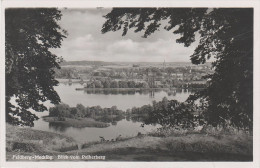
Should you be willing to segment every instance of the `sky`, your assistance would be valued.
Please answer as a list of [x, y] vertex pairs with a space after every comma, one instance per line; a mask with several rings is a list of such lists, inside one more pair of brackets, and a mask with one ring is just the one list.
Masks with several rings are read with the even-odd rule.
[[67, 61], [80, 61], [84, 60], [91, 61], [124, 62], [163, 62], [165, 59], [165, 62], [190, 62], [190, 56], [192, 54], [198, 43], [197, 41], [189, 47], [184, 47], [184, 45], [174, 42], [178, 36], [169, 31], [163, 29], [154, 33], [147, 38], [142, 38], [143, 32], [135, 33], [130, 29], [126, 36], [122, 36], [122, 30], [114, 32], [110, 32], [103, 34], [101, 32], [102, 26], [105, 21], [104, 15], [110, 12], [111, 8], [88, 8], [86, 9], [61, 9], [63, 15], [59, 23], [62, 28], [68, 31], [68, 37], [63, 40], [61, 48], [52, 50], [56, 55], [61, 56]]

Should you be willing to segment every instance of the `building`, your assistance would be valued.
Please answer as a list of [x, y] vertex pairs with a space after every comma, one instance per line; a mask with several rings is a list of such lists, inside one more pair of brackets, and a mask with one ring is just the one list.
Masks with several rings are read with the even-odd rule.
[[172, 73], [171, 76], [174, 80], [183, 80], [184, 78], [184, 77], [183, 73]]
[[166, 64], [164, 59], [163, 66], [163, 71], [166, 67]]

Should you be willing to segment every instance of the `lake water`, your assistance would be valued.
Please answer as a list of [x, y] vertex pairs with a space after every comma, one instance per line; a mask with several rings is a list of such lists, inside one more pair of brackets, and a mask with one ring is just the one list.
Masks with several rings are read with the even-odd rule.
[[[187, 90], [167, 91], [160, 90], [156, 91], [113, 91], [87, 90], [77, 90], [75, 89], [84, 87], [78, 83], [74, 83], [70, 85], [65, 83], [60, 83], [55, 89], [58, 93], [60, 97], [62, 102], [67, 104], [72, 107], [74, 107], [78, 104], [81, 104], [85, 106], [101, 106], [102, 108], [107, 107], [117, 106], [118, 109], [123, 110], [134, 107], [140, 107], [147, 104], [152, 104], [152, 100], [161, 101], [163, 97], [167, 97], [169, 99], [175, 99], [179, 101], [185, 101], [191, 93]], [[99, 136], [102, 136], [106, 139], [114, 139], [118, 136], [127, 137], [136, 136], [138, 132], [145, 133], [155, 130], [161, 126], [159, 125], [146, 125], [143, 127], [141, 127], [141, 122], [134, 121], [123, 119], [115, 124], [110, 124], [110, 126], [105, 128], [92, 128], [88, 127], [82, 128], [64, 127], [64, 126], [46, 122], [41, 118], [37, 121], [35, 121], [34, 129], [60, 133], [73, 138], [77, 141], [82, 143], [85, 142], [96, 141], [100, 139]], [[39, 117], [48, 115], [48, 111], [41, 113], [36, 113]], [[47, 103], [46, 106], [49, 107], [54, 106]]]

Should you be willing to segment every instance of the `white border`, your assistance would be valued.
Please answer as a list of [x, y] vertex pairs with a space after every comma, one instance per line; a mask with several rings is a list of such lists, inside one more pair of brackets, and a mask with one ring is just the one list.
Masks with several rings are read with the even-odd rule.
[[[161, 0], [157, 1], [153, 0], [94, 0], [39, 0], [2, 0], [0, 12], [1, 14], [1, 44], [0, 71], [0, 106], [1, 110], [0, 117], [1, 124], [0, 135], [1, 139], [0, 144], [1, 149], [0, 154], [0, 167], [55, 167], [61, 167], [65, 168], [78, 167], [76, 168], [85, 167], [89, 167], [102, 168], [107, 167], [111, 168], [120, 167], [124, 167], [128, 168], [133, 167], [143, 167], [156, 168], [160, 167], [169, 168], [185, 168], [189, 167], [198, 168], [212, 168], [210, 167], [219, 168], [260, 168], [259, 162], [260, 158], [259, 150], [260, 138], [259, 132], [260, 126], [260, 110], [259, 106], [260, 84], [259, 74], [260, 70], [260, 54], [259, 50], [260, 42], [260, 38], [259, 34], [260, 28], [259, 24], [260, 18], [260, 0], [206, 0]], [[61, 7], [80, 8], [103, 7], [243, 7], [254, 7], [254, 138], [253, 136], [254, 144], [254, 149], [253, 162], [73, 162], [69, 161], [67, 162], [5, 162], [6, 155], [5, 148], [5, 79], [5, 75], [4, 71], [5, 69], [4, 50], [5, 34], [4, 9], [9, 7]]]
[[32, 0], [2, 0], [2, 8], [9, 7], [68, 7], [72, 8], [103, 7], [243, 7], [255, 7], [259, 6], [259, 0], [203, 0], [36, 0], [38, 1]]

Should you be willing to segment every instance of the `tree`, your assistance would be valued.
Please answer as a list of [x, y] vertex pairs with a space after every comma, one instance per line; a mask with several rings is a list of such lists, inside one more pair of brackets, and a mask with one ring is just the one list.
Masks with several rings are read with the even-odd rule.
[[[49, 48], [60, 48], [62, 39], [66, 37], [66, 31], [61, 28], [58, 24], [57, 21], [61, 19], [61, 13], [59, 10], [52, 8], [16, 9], [5, 9], [6, 32], [5, 37], [6, 41], [5, 46], [5, 54], [6, 52], [5, 60], [6, 82], [6, 121], [12, 124], [21, 125], [33, 126], [33, 121], [39, 118], [36, 115], [31, 113], [28, 109], [32, 109], [37, 112], [41, 112], [47, 110], [43, 103], [49, 99], [51, 103], [56, 104], [60, 102], [60, 99], [53, 87], [59, 83], [54, 78], [54, 68], [60, 68], [59, 64], [62, 60], [62, 58], [55, 55], [50, 52]], [[11, 103], [11, 98], [15, 99], [16, 103]]]
[[78, 116], [78, 109], [75, 107], [71, 107], [70, 109], [70, 113], [69, 117], [72, 118], [77, 118]]
[[123, 29], [122, 36], [126, 35], [129, 29], [134, 29], [135, 32], [145, 31], [143, 37], [146, 38], [153, 33], [161, 28], [163, 23], [167, 22], [163, 29], [181, 35], [175, 42], [182, 43], [187, 47], [196, 40], [196, 33], [198, 34], [199, 44], [191, 56], [191, 62], [194, 64], [204, 64], [208, 58], [214, 57], [216, 59], [212, 63], [212, 68], [215, 69], [215, 73], [211, 75], [205, 76], [208, 80], [208, 87], [201, 91], [190, 97], [189, 100], [193, 101], [197, 99], [203, 99], [207, 101], [208, 107], [206, 111], [205, 116], [209, 124], [216, 125], [228, 123], [239, 128], [248, 128], [252, 131], [253, 119], [253, 8], [216, 8], [212, 9], [202, 8], [115, 8], [105, 16], [106, 20], [102, 29], [102, 33]]
[[93, 82], [89, 83], [87, 83], [87, 88], [95, 88], [95, 83]]
[[49, 116], [54, 117], [62, 118], [63, 117], [69, 117], [71, 113], [70, 110], [70, 106], [66, 104], [60, 103], [62, 104], [58, 104], [54, 106], [56, 107], [51, 107], [49, 110]]
[[77, 111], [79, 116], [84, 117], [85, 117], [86, 113], [86, 109], [82, 104], [78, 104], [76, 105]]
[[149, 88], [149, 86], [147, 82], [143, 82], [142, 85], [143, 88]]
[[96, 80], [92, 83], [94, 83], [95, 88], [103, 88], [103, 86], [101, 82], [102, 81]]
[[119, 88], [128, 88], [128, 84], [127, 81], [119, 81], [118, 84], [119, 84]]
[[118, 111], [117, 106], [113, 106], [110, 108], [111, 114], [112, 115], [113, 114], [117, 115], [116, 112]]
[[144, 119], [145, 124], [159, 124], [163, 126], [170, 126], [172, 127], [177, 126], [181, 126], [184, 128], [188, 128], [194, 126], [193, 121], [193, 116], [192, 114], [195, 110], [195, 105], [190, 103], [184, 102], [179, 102], [176, 100], [171, 100], [169, 101], [165, 96], [162, 100], [158, 102], [154, 101], [152, 106], [149, 105], [145, 105], [140, 108], [140, 114], [148, 114], [148, 116]]
[[135, 88], [135, 82], [133, 81], [129, 81], [127, 82], [128, 88]]
[[113, 88], [119, 88], [119, 86], [118, 81], [112, 81], [110, 87]]
[[105, 79], [104, 83], [103, 81], [102, 83], [104, 88], [110, 88], [111, 82], [111, 80], [109, 79]]

